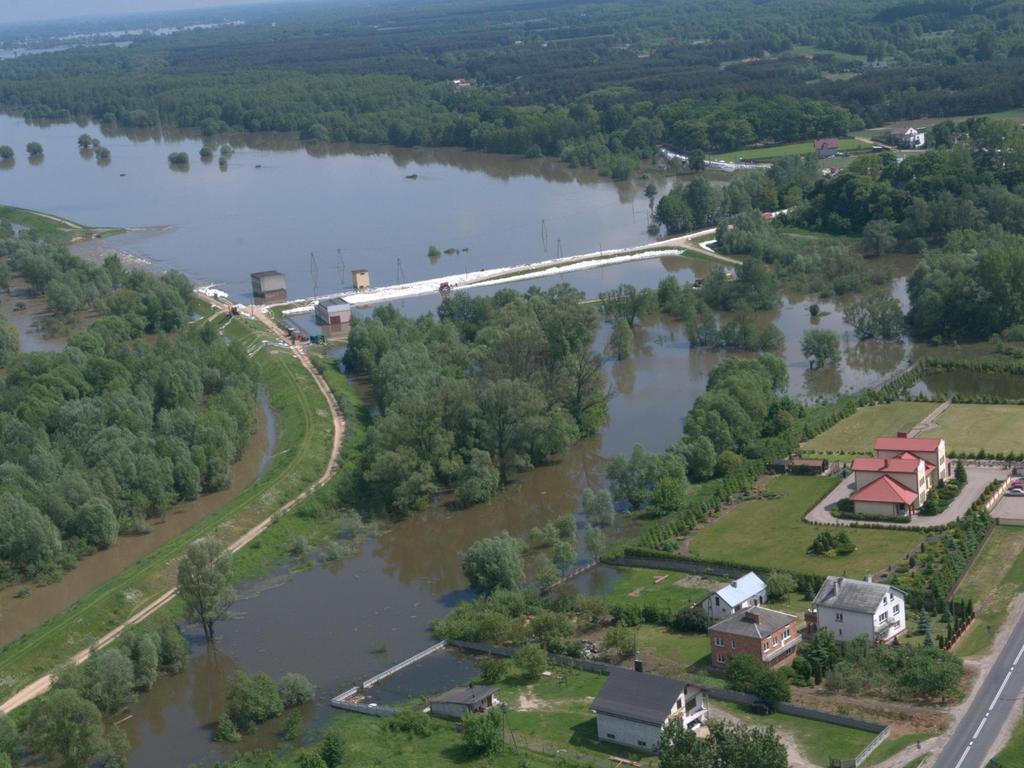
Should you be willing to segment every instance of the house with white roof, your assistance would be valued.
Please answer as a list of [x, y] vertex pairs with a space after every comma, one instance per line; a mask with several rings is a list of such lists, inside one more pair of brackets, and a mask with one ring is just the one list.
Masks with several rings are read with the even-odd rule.
[[702, 608], [709, 617], [717, 621], [752, 607], [764, 605], [767, 601], [767, 584], [753, 572], [748, 573], [717, 590], [702, 601]]
[[813, 601], [813, 610], [807, 614], [808, 626], [813, 626], [815, 630], [830, 629], [840, 641], [845, 641], [866, 635], [871, 643], [889, 643], [906, 631], [905, 592], [890, 585], [841, 577], [828, 576]]

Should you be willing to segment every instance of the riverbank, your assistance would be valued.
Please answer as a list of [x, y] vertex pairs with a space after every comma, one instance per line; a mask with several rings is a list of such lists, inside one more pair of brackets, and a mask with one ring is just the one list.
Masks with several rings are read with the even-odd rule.
[[262, 478], [231, 502], [113, 579], [35, 631], [0, 651], [0, 697], [5, 697], [29, 683], [33, 678], [65, 662], [73, 649], [86, 648], [174, 586], [176, 560], [191, 540], [211, 534], [232, 541], [269, 517], [285, 505], [290, 506], [323, 481], [324, 466], [331, 470], [333, 425], [330, 408], [324, 408], [323, 393], [296, 357], [277, 348], [262, 346], [274, 338], [267, 328], [217, 314], [205, 322], [217, 322], [223, 334], [253, 351], [279, 425], [278, 451]]

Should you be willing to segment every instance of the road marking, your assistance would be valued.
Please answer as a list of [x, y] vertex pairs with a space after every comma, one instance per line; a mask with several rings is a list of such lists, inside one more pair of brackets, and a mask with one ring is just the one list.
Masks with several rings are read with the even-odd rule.
[[972, 737], [972, 741], [977, 739], [979, 734], [984, 726], [988, 716], [987, 713], [983, 718], [975, 732]]
[[996, 704], [1009, 680], [1011, 673], [1008, 671], [999, 688], [988, 709], [989, 713], [993, 709]]
[[1014, 660], [1014, 666], [1019, 663], [1019, 662], [1021, 658], [1023, 654], [1024, 656], [1024, 646], [1023, 644], [1021, 648], [1018, 652], [1017, 655]]
[[959, 759], [953, 768], [960, 768], [967, 756], [971, 748], [969, 745], [964, 751]]

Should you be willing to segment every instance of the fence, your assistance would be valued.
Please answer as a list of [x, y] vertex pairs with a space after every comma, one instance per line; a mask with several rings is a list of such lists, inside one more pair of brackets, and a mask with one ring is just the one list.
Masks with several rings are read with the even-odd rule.
[[371, 677], [358, 686], [353, 687], [333, 697], [330, 702], [333, 707], [372, 715], [380, 717], [385, 717], [396, 712], [393, 708], [364, 705], [348, 701], [351, 697], [409, 666], [442, 649], [448, 644], [443, 640], [398, 663], [378, 674]]
[[658, 559], [627, 556], [606, 559], [605, 561], [608, 565], [639, 568], [672, 570], [697, 575], [713, 576], [732, 579], [745, 575], [751, 569], [734, 566], [690, 560], [676, 559]]
[[577, 577], [601, 564], [600, 560], [595, 559], [587, 562], [583, 565], [568, 572], [563, 576], [554, 582], [547, 586], [542, 588], [541, 593], [545, 594], [554, 589], [571, 581]]
[[376, 717], [388, 717], [397, 713], [397, 710], [387, 706], [369, 705], [341, 700], [337, 697], [331, 700], [331, 706], [338, 709], [364, 714]]
[[368, 679], [362, 683], [361, 688], [365, 689], [371, 687], [382, 680], [392, 675], [434, 653], [445, 647], [446, 641], [440, 641], [440, 642], [408, 658], [403, 661]]

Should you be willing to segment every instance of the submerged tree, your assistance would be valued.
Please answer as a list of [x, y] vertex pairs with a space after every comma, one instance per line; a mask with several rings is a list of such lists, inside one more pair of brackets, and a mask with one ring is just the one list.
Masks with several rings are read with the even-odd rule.
[[226, 617], [229, 608], [236, 595], [230, 583], [230, 560], [222, 545], [213, 538], [202, 538], [190, 544], [178, 566], [178, 593], [185, 605], [185, 616], [187, 621], [201, 624], [208, 642], [214, 638], [214, 622]]

